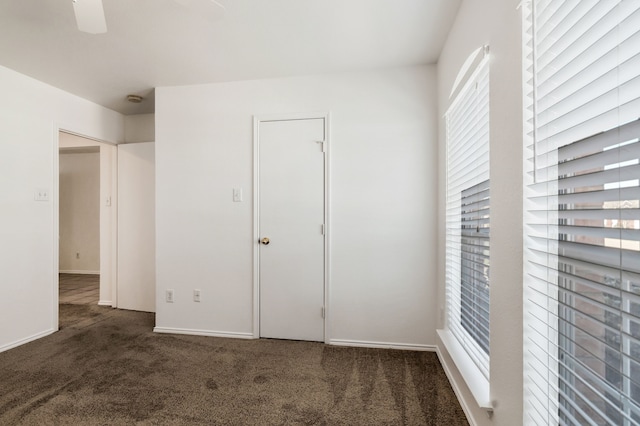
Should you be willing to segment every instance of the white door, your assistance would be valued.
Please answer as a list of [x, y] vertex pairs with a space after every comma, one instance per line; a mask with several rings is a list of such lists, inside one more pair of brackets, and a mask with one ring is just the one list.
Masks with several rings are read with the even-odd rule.
[[122, 144], [118, 146], [118, 229], [117, 308], [151, 312], [155, 312], [155, 144], [151, 142], [142, 143]]
[[323, 317], [325, 258], [324, 218], [325, 186], [323, 145], [325, 129], [324, 118], [318, 119], [290, 120], [260, 122], [258, 146], [259, 154], [259, 247], [260, 331], [260, 337], [300, 340], [324, 341], [324, 321]]

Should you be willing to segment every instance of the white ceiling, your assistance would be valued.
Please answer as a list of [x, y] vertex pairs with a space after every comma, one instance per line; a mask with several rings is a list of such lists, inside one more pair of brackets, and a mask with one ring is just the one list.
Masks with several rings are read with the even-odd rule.
[[[224, 0], [224, 16], [212, 22], [188, 7], [181, 6], [174, 0], [103, 0], [108, 30], [107, 34], [91, 35], [77, 31], [71, 0], [0, 0], [0, 64], [124, 114], [154, 112], [153, 87], [351, 71], [436, 62], [461, 0]], [[147, 97], [140, 105], [125, 101], [126, 94], [139, 94]]]

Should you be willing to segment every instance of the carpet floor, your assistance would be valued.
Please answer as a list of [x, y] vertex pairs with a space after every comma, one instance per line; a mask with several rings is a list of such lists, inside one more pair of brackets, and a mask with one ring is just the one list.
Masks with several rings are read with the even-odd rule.
[[245, 340], [152, 333], [155, 315], [88, 305], [60, 305], [61, 330], [57, 333], [0, 354], [0, 425], [370, 425], [468, 425], [464, 414], [434, 353], [329, 346], [319, 343], [273, 340]]

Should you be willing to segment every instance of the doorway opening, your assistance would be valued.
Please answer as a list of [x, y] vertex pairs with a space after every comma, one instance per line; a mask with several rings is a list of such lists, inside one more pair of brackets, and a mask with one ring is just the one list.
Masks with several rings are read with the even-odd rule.
[[[66, 134], [60, 134], [59, 161], [59, 304], [99, 304], [100, 254], [100, 147], [92, 141]], [[68, 146], [72, 142], [92, 145], [80, 146]]]
[[115, 187], [113, 180], [116, 172], [113, 161], [116, 146], [58, 129], [56, 165], [57, 174], [55, 220], [57, 240], [56, 248], [57, 274], [56, 286], [57, 294], [56, 325], [60, 328], [91, 316], [90, 307], [105, 306], [114, 306], [111, 279], [112, 252], [111, 248], [114, 222], [111, 207], [113, 203], [111, 189]]

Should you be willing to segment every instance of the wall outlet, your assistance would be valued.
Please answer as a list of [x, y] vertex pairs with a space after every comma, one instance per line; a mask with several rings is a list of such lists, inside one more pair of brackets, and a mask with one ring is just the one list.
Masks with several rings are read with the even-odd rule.
[[194, 302], [200, 302], [201, 300], [201, 291], [198, 289], [194, 289], [193, 294], [193, 298]]
[[34, 200], [37, 201], [49, 201], [49, 191], [48, 189], [40, 188], [41, 189], [36, 189], [34, 195]]
[[174, 301], [174, 290], [172, 289], [167, 289], [166, 292], [166, 302], [169, 303], [173, 303]]

